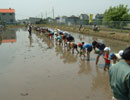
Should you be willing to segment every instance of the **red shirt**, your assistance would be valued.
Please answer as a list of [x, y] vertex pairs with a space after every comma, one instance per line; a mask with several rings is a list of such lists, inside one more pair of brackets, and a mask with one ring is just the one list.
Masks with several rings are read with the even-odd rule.
[[82, 45], [82, 43], [79, 43], [78, 46], [81, 47]]
[[106, 59], [105, 59], [105, 63], [107, 64], [111, 64], [109, 63], [112, 61], [108, 60], [109, 56], [109, 54], [105, 53], [105, 58], [108, 58]]

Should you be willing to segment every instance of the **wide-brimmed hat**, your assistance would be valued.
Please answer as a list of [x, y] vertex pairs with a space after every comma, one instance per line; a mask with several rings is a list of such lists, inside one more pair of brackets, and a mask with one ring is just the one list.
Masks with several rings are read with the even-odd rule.
[[124, 51], [125, 50], [121, 50], [117, 53], [121, 56], [122, 56]]
[[111, 51], [110, 47], [105, 47], [104, 51]]

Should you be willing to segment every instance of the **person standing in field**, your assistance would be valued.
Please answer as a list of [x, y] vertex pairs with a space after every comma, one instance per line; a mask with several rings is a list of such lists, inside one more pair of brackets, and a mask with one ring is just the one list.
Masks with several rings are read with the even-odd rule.
[[29, 27], [28, 31], [30, 36], [32, 36], [32, 24], [30, 24]]

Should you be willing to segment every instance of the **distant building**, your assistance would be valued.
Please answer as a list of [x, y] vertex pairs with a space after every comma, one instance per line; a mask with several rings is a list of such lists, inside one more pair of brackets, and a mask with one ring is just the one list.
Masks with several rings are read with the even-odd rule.
[[50, 17], [49, 17], [46, 19], [48, 23], [52, 23], [54, 20]]
[[29, 20], [30, 23], [35, 24], [38, 22], [39, 22], [43, 19], [41, 18], [30, 17]]
[[8, 24], [12, 24], [16, 22], [15, 19], [15, 10], [10, 8], [8, 9], [0, 9], [0, 22], [3, 22]]
[[56, 17], [56, 19], [55, 17], [56, 23], [60, 24], [60, 17]]
[[104, 19], [104, 14], [96, 14], [94, 21], [93, 19], [93, 24], [102, 25], [103, 17]]
[[20, 24], [29, 24], [30, 23], [29, 19], [23, 19], [21, 20], [17, 20], [17, 23]]
[[104, 18], [104, 14], [97, 14], [95, 17], [95, 19], [102, 20]]
[[68, 17], [67, 16], [64, 16], [60, 17], [56, 17], [56, 22], [59, 24], [65, 24], [67, 20]]
[[79, 16], [80, 20], [79, 24], [81, 25], [85, 25], [88, 24], [89, 18], [90, 17], [86, 14], [82, 14]]
[[86, 14], [82, 14], [78, 17], [80, 17], [80, 20], [89, 20], [89, 16]]
[[73, 15], [73, 16], [67, 18], [67, 24], [70, 25], [75, 25], [79, 24], [80, 19], [78, 18], [80, 17], [77, 17]]

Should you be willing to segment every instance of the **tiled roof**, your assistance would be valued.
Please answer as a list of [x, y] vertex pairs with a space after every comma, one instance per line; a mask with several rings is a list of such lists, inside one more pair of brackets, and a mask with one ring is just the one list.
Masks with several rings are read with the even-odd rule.
[[14, 13], [16, 11], [13, 9], [0, 9], [0, 13]]

